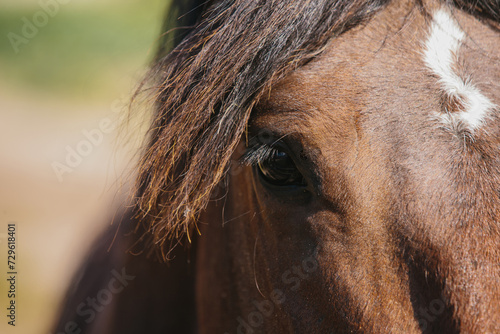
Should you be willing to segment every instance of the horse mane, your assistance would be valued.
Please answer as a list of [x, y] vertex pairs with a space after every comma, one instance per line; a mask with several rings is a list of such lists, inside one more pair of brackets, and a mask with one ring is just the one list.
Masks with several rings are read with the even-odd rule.
[[[173, 245], [185, 236], [189, 239], [195, 229], [198, 215], [207, 206], [212, 191], [225, 175], [232, 155], [245, 129], [253, 107], [263, 93], [287, 74], [320, 54], [328, 40], [366, 21], [387, 4], [390, 0], [299, 0], [287, 1], [223, 0], [217, 1], [175, 0], [169, 9], [163, 35], [156, 60], [148, 75], [154, 92], [155, 112], [149, 134], [149, 142], [140, 162], [135, 206], [136, 218], [153, 239], [152, 242], [160, 247], [164, 258]], [[500, 21], [499, 1], [456, 0], [452, 2], [446, 2], [486, 20]]]
[[166, 56], [175, 46], [179, 45], [182, 40], [192, 31], [196, 24], [200, 19], [202, 13], [209, 5], [209, 1], [191, 0], [176, 0], [174, 1], [170, 1], [166, 9], [165, 18], [163, 23], [162, 32], [160, 36], [155, 62]]

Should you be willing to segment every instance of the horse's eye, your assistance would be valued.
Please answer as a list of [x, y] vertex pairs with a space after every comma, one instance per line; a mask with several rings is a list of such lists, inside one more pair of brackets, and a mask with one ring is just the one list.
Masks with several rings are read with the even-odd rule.
[[270, 184], [277, 186], [301, 186], [305, 185], [305, 181], [303, 177], [288, 154], [285, 152], [274, 148], [273, 151], [268, 158], [263, 161], [258, 163], [258, 171], [263, 179]]

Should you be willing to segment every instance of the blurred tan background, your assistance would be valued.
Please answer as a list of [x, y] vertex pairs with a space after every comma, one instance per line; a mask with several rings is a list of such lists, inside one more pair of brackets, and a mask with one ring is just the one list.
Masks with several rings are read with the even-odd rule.
[[[0, 333], [48, 334], [68, 282], [95, 237], [109, 222], [117, 207], [126, 197], [134, 164], [134, 154], [141, 142], [144, 121], [140, 116], [126, 127], [120, 126], [120, 118], [128, 111], [124, 107], [151, 59], [161, 26], [166, 0], [1, 0], [0, 5], [0, 287]], [[7, 325], [7, 237], [7, 225], [12, 222], [17, 224], [17, 266], [16, 327]], [[34, 24], [35, 30], [24, 27], [27, 21]]]

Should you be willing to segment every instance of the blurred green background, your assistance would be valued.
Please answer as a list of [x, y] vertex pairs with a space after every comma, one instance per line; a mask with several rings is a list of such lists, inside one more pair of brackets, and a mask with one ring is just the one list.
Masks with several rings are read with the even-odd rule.
[[[35, 90], [37, 94], [46, 94], [60, 98], [82, 101], [89, 99], [107, 99], [111, 95], [120, 93], [127, 87], [123, 77], [134, 73], [146, 64], [154, 50], [154, 42], [158, 36], [161, 20], [166, 0], [123, 0], [83, 1], [73, 0], [66, 4], [59, 4], [59, 9], [55, 17], [50, 17], [46, 26], [38, 28], [38, 34], [27, 43], [19, 46], [20, 51], [16, 54], [7, 36], [10, 31], [21, 35], [23, 23], [22, 18], [26, 17], [31, 21], [36, 12], [42, 9], [38, 1], [23, 0], [9, 1], [3, 0], [0, 4], [0, 30], [3, 36], [0, 40], [0, 66], [2, 83], [22, 91]], [[44, 3], [58, 2], [49, 0], [40, 0]]]
[[[137, 145], [123, 146], [123, 129], [120, 125], [120, 117], [126, 113], [124, 106], [144, 74], [153, 55], [162, 24], [162, 19], [168, 0], [58, 0], [1, 0], [0, 5], [0, 197], [0, 309], [0, 333], [48, 334], [70, 279], [96, 236], [108, 224], [113, 213], [127, 199]], [[7, 225], [10, 221], [17, 223], [17, 256], [18, 283], [16, 327], [7, 326], [6, 309], [8, 304], [6, 276], [7, 244]], [[110, 119], [115, 130], [103, 135], [103, 139], [91, 149], [71, 171], [58, 176], [54, 169], [54, 163], [65, 163], [69, 149], [76, 149], [86, 139], [84, 132], [99, 128], [99, 123], [106, 119]], [[37, 33], [24, 44], [19, 44], [19, 52], [15, 52], [8, 37], [10, 32], [21, 36], [25, 20], [33, 22], [33, 16], [43, 10], [41, 3], [47, 4], [53, 2], [59, 3], [56, 15], [48, 17], [47, 24], [39, 27]], [[139, 118], [126, 131], [126, 138], [136, 138], [139, 144], [148, 117]]]

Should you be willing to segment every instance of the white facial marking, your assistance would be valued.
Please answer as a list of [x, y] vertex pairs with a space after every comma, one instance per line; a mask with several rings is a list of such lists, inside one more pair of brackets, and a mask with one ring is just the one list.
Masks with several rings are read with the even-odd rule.
[[446, 123], [451, 124], [462, 124], [472, 133], [481, 126], [495, 107], [495, 105], [485, 96], [467, 79], [461, 78], [454, 70], [453, 65], [458, 63], [458, 52], [463, 40], [466, 38], [465, 34], [447, 11], [440, 9], [434, 15], [430, 30], [430, 34], [425, 44], [424, 58], [427, 66], [439, 79], [439, 81], [447, 97], [455, 99], [464, 107], [458, 112], [454, 113], [440, 114], [440, 118]]

